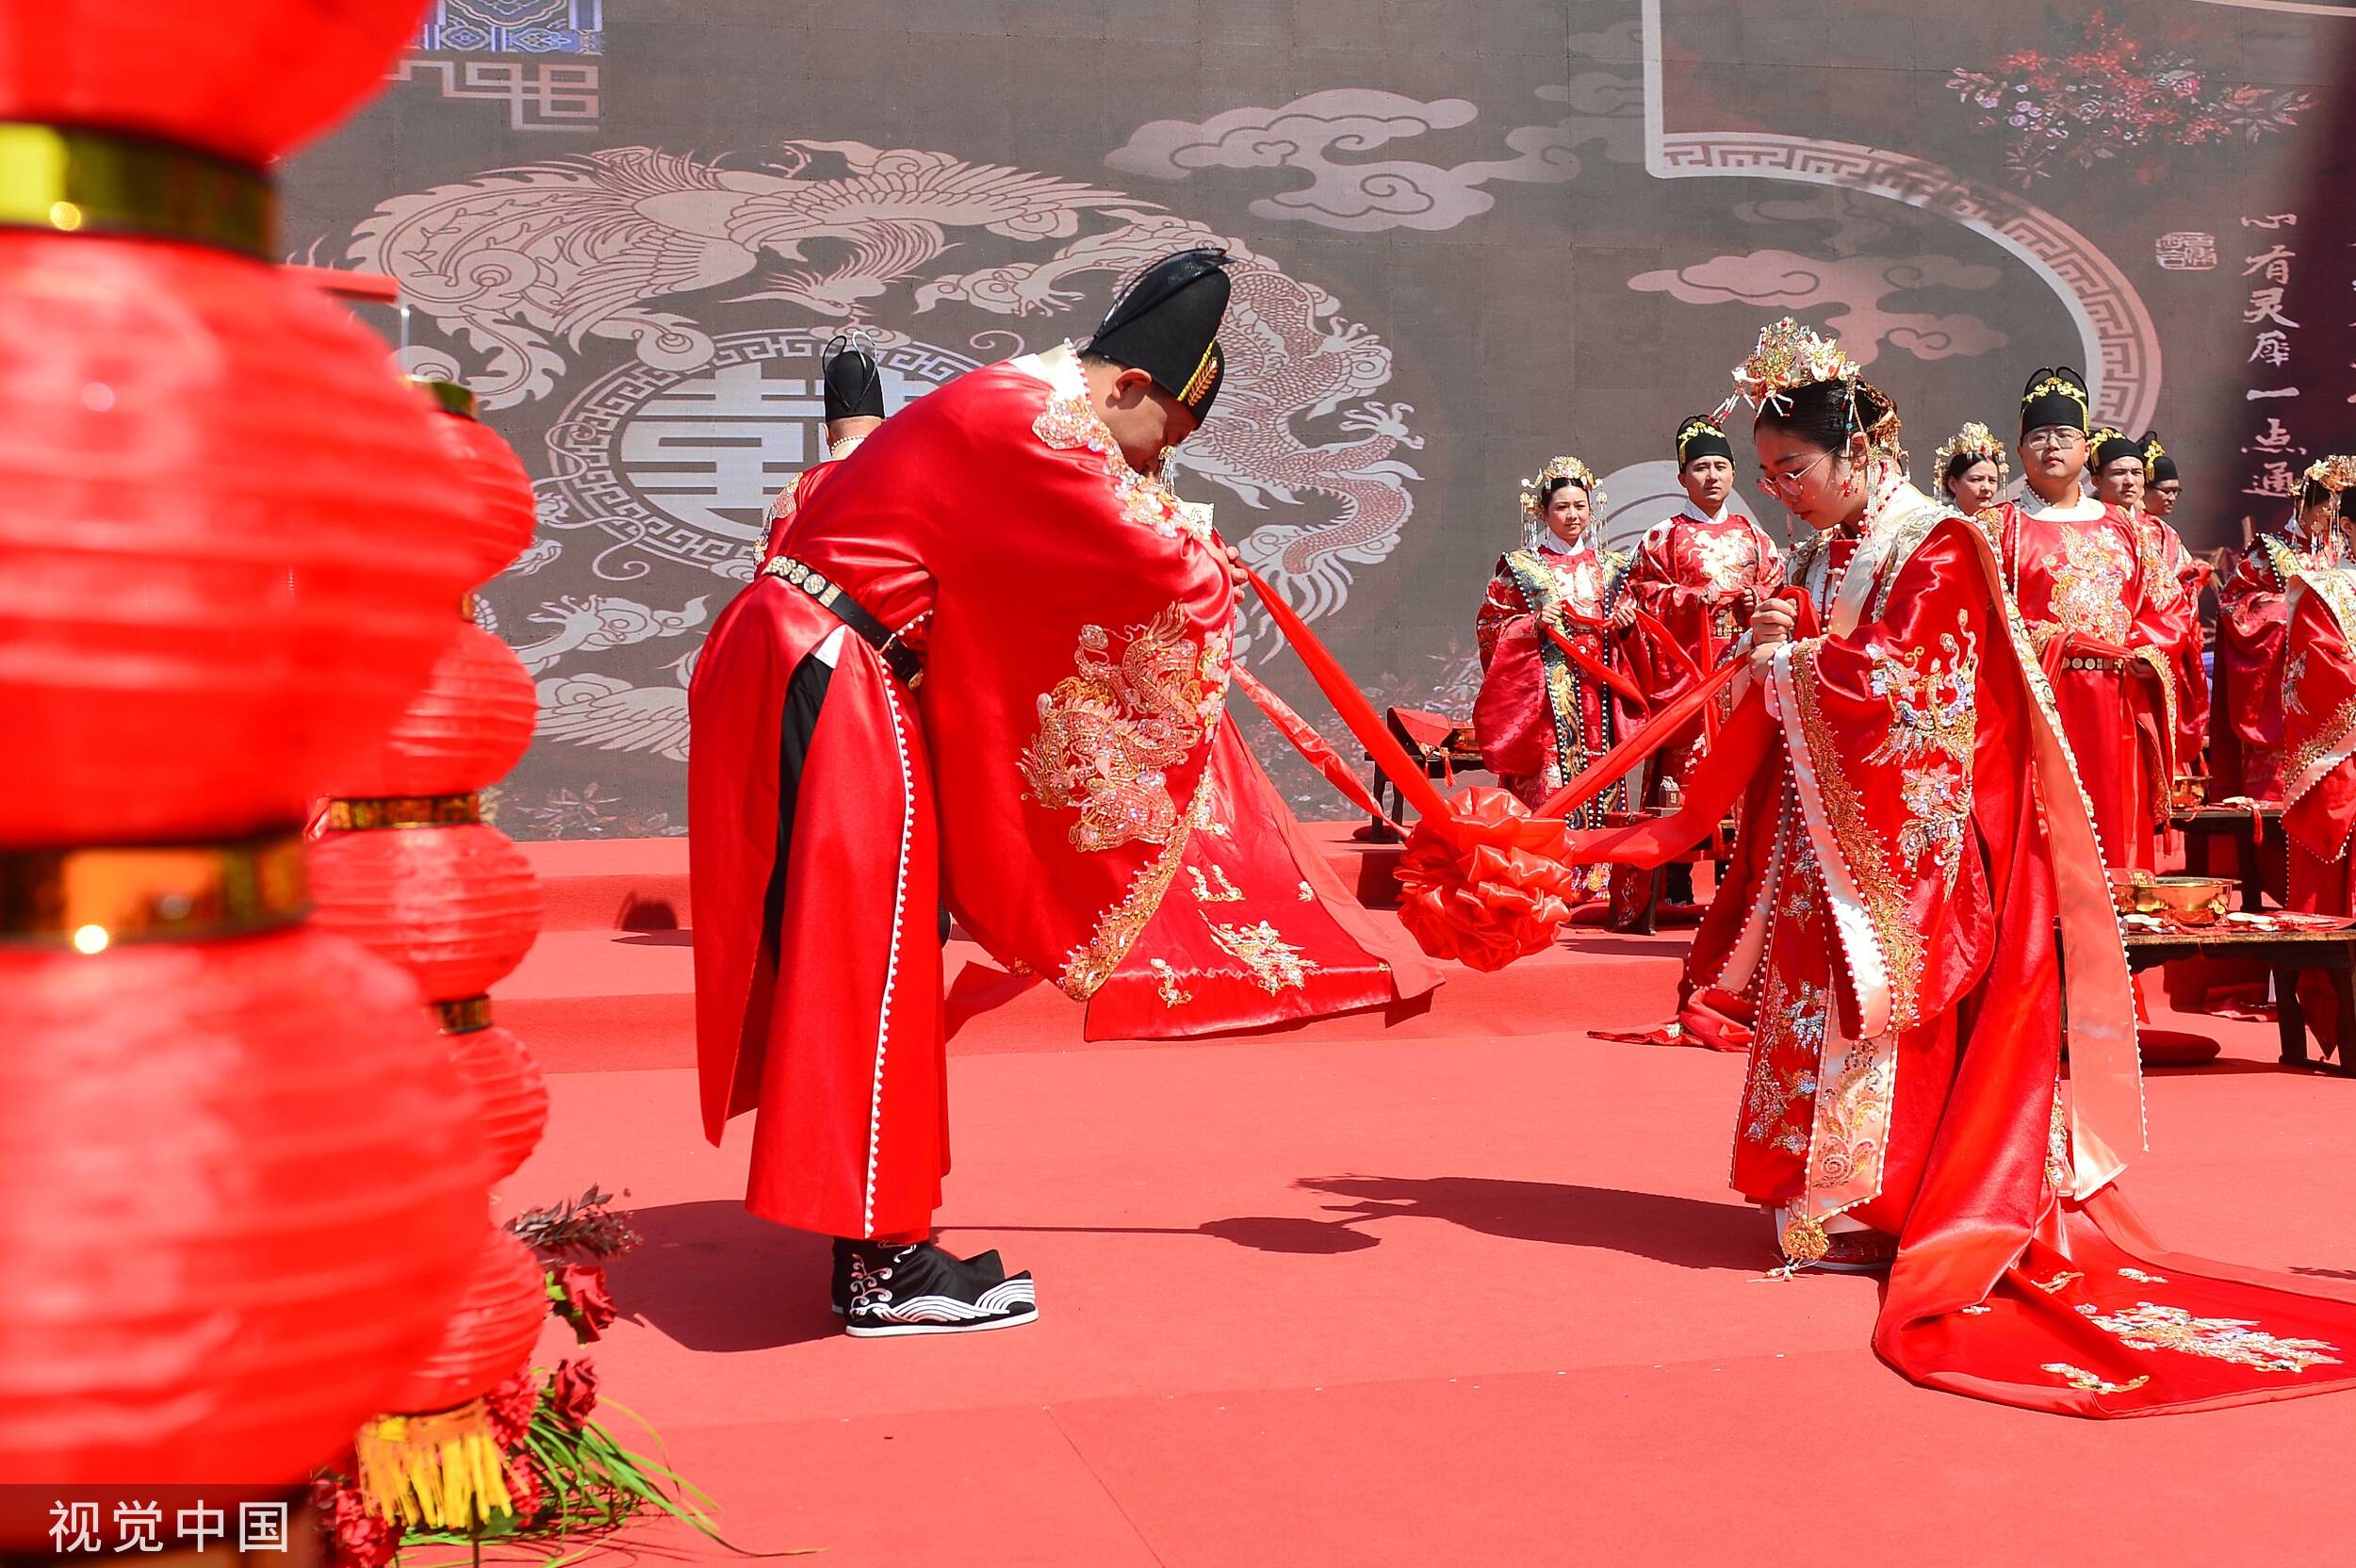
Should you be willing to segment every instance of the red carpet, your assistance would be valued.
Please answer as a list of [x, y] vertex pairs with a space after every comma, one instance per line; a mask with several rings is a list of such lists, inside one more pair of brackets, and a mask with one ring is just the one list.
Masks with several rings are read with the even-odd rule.
[[[1574, 934], [1560, 952], [1492, 977], [1455, 972], [1430, 1011], [1385, 1034], [1370, 1020], [1335, 1020], [1286, 1036], [1177, 1046], [1081, 1047], [1075, 1008], [1042, 991], [976, 1025], [952, 1052], [957, 1168], [941, 1220], [957, 1250], [995, 1246], [1040, 1277], [1041, 1322], [994, 1335], [858, 1343], [840, 1337], [824, 1303], [825, 1243], [754, 1221], [742, 1211], [743, 1129], [715, 1152], [695, 1131], [683, 939], [612, 929], [615, 910], [686, 901], [647, 845], [534, 846], [558, 907], [608, 925], [552, 936], [502, 994], [501, 1012], [553, 1069], [549, 1135], [506, 1194], [523, 1205], [600, 1183], [627, 1190], [648, 1244], [613, 1271], [625, 1320], [593, 1349], [610, 1395], [660, 1427], [675, 1462], [713, 1494], [730, 1539], [756, 1551], [817, 1546], [832, 1565], [924, 1564], [948, 1555], [998, 1568], [1653, 1563], [1819, 1564], [1834, 1549], [1918, 1565], [2303, 1563], [2335, 1560], [2355, 1520], [2356, 1400], [2325, 1398], [2107, 1426], [2031, 1414], [1911, 1389], [1870, 1354], [1873, 1282], [1828, 1275], [1769, 1283], [1765, 1226], [1722, 1184], [1742, 1058], [1590, 1041], [1583, 1031], [1666, 1018], [1682, 939]], [[2129, 1177], [2137, 1205], [2174, 1247], [2356, 1282], [2356, 1224], [2344, 1197], [2356, 1145], [2356, 1083], [2277, 1070], [2270, 1025], [2162, 1017], [2223, 1037], [2224, 1060], [2150, 1080], [2153, 1152]]]

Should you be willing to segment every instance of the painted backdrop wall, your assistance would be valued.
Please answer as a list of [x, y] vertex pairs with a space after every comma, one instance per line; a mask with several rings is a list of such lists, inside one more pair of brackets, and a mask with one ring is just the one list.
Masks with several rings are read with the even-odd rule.
[[[879, 0], [825, 7], [773, 0], [442, 0], [378, 103], [287, 172], [294, 254], [397, 275], [412, 309], [383, 324], [413, 369], [466, 379], [536, 478], [542, 525], [532, 548], [483, 595], [482, 613], [540, 680], [541, 738], [497, 800], [499, 823], [518, 838], [684, 832], [685, 685], [706, 627], [747, 577], [766, 499], [819, 449], [816, 350], [853, 322], [879, 339], [895, 403], [984, 362], [1088, 333], [1122, 273], [1180, 244], [1219, 239], [1240, 257], [1227, 391], [1185, 456], [1180, 482], [1317, 623], [1382, 701], [1464, 710], [1473, 681], [1471, 618], [1497, 554], [1516, 540], [1515, 479], [1568, 449], [1604, 474], [1606, 533], [1625, 539], [1675, 508], [1669, 435], [1682, 416], [1716, 405], [1759, 323], [1786, 311], [1832, 329], [1901, 405], [1918, 459], [1969, 417], [2009, 431], [2023, 377], [2052, 362], [2089, 371], [2103, 417], [2165, 434], [2187, 474], [2186, 531], [2198, 545], [2239, 540], [2245, 516], [2270, 521], [2307, 459], [2356, 440], [2356, 246], [2331, 191], [2356, 128], [2341, 108], [2356, 9], [2246, 0], [2055, 8], [2009, 0], [1939, 8], [1882, 0]], [[1306, 683], [1263, 631], [1251, 654], [1296, 699]], [[1279, 776], [1311, 815], [1339, 805], [1287, 767]], [[969, 504], [946, 472], [940, 503]]]

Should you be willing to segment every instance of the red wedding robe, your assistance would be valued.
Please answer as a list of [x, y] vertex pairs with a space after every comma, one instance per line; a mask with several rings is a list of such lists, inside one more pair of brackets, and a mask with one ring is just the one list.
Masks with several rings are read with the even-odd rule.
[[2161, 1252], [2117, 1196], [2115, 1178], [2143, 1145], [2142, 1106], [2129, 984], [2097, 840], [2045, 686], [2029, 650], [2011, 635], [1998, 564], [1980, 529], [1900, 482], [1877, 489], [1862, 540], [1838, 582], [1824, 635], [1783, 645], [1737, 708], [1670, 824], [1570, 836], [1565, 858], [1656, 858], [1701, 837], [1736, 794], [1746, 795], [1736, 858], [1693, 951], [1695, 979], [1737, 989], [1759, 987], [1759, 1028], [1736, 1133], [1733, 1182], [1747, 1196], [1822, 1222], [1842, 1215], [1900, 1241], [1874, 1333], [1876, 1350], [1913, 1381], [2009, 1404], [2090, 1417], [2143, 1414], [2310, 1393], [2356, 1382], [2356, 1306]]
[[[841, 636], [794, 804], [775, 957], [761, 939], [780, 813], [780, 724], [794, 673], [842, 622], [774, 571], [764, 571], [716, 621], [689, 690], [694, 733], [689, 776], [703, 1124], [714, 1143], [729, 1117], [757, 1108], [747, 1205], [775, 1221], [837, 1235], [902, 1235], [927, 1226], [947, 1165], [940, 901], [991, 956], [1103, 1004], [1137, 1032], [1196, 1033], [1390, 1002], [1437, 984], [1437, 971], [1350, 911], [1222, 716], [1235, 596], [1207, 517], [1129, 467], [1086, 402], [1077, 357], [1064, 349], [977, 370], [894, 416], [794, 514], [782, 546], [923, 655], [924, 677], [911, 691], [858, 635]], [[1181, 919], [1196, 869], [1217, 899], [1232, 884], [1245, 898]], [[1158, 957], [1192, 1000], [1162, 1005]]]
[[[1641, 610], [1652, 616], [1702, 672], [1707, 672], [1748, 627], [1742, 604], [1746, 593], [1756, 601], [1771, 597], [1785, 579], [1778, 547], [1757, 522], [1729, 507], [1711, 519], [1688, 503], [1680, 513], [1648, 529], [1637, 549], [1623, 589]], [[1683, 664], [1639, 629], [1625, 636], [1629, 668], [1648, 711], [1659, 711], [1693, 684]], [[1681, 777], [1698, 755], [1705, 727], [1698, 722], [1664, 745], [1661, 766], [1666, 777]]]
[[2090, 799], [2105, 861], [2117, 871], [2156, 868], [2155, 836], [2167, 819], [2175, 770], [2177, 718], [2175, 670], [2187, 631], [2185, 620], [2162, 608], [2148, 590], [2142, 546], [2129, 518], [2117, 507], [2082, 501], [2083, 517], [2047, 506], [2006, 502], [1980, 515], [1994, 540], [2003, 574], [2046, 670], [2081, 782]]
[[[1567, 639], [1602, 665], [1619, 662], [1607, 620], [1616, 581], [1628, 564], [1625, 554], [1601, 552], [1584, 541], [1567, 551], [1550, 543], [1501, 556], [1478, 615], [1475, 632], [1484, 678], [1475, 707], [1475, 727], [1486, 764], [1524, 804], [1534, 808], [1612, 745], [1620, 733], [1621, 705], [1614, 693], [1572, 663], [1539, 624], [1550, 612], [1568, 628]], [[1603, 801], [1594, 806], [1593, 822], [1601, 823]]]
[[2339, 565], [2344, 554], [2336, 529], [2318, 541], [2302, 540], [2292, 531], [2258, 534], [2221, 592], [2215, 648], [2216, 675], [2213, 701], [2210, 801], [2241, 796], [2268, 803], [2282, 799], [2284, 746], [2283, 646], [2288, 584], [2299, 573]]
[[[2283, 830], [2287, 842], [2287, 906], [2297, 911], [2331, 915], [2356, 915], [2356, 862], [2349, 855], [2351, 833], [2356, 831], [2356, 568], [2319, 567], [2294, 575], [2288, 586], [2282, 702], [2285, 756]], [[2311, 972], [2300, 974], [2300, 998], [2309, 1028], [2327, 1053], [2339, 1052], [2344, 1064], [2353, 1043], [2336, 1039], [2336, 1003], [2325, 977]]]
[[842, 467], [843, 462], [865, 441], [863, 436], [845, 442], [843, 449], [802, 470], [775, 498], [768, 513], [768, 530], [757, 564], [763, 568], [784, 549], [784, 541], [798, 512], [812, 502]]
[[2176, 530], [2165, 519], [2138, 509], [2130, 518], [2138, 545], [2146, 593], [2158, 623], [2164, 628], [2173, 650], [2171, 665], [2176, 699], [2175, 757], [2179, 772], [2194, 771], [2203, 752], [2210, 720], [2210, 684], [2203, 660], [2203, 641], [2199, 611], [2201, 591], [2209, 569], [2194, 557]]

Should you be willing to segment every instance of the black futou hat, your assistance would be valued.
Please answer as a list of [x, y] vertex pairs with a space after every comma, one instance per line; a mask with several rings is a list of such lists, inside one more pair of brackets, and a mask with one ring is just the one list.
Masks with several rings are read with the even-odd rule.
[[2093, 471], [2099, 473], [2112, 462], [2130, 457], [2142, 461], [2146, 455], [2144, 442], [2117, 430], [2106, 427], [2094, 433], [2090, 466]]
[[2033, 430], [2052, 426], [2072, 427], [2084, 433], [2089, 429], [2090, 397], [2082, 375], [2067, 366], [2041, 368], [2029, 379], [2022, 395], [2021, 431], [2024, 434]]
[[1734, 455], [1732, 445], [1718, 424], [1708, 415], [1693, 415], [1681, 421], [1676, 436], [1677, 462], [1680, 470], [1689, 463], [1701, 457], [1721, 456], [1731, 462]]
[[878, 368], [872, 352], [843, 334], [828, 342], [821, 357], [826, 421], [832, 422], [852, 417], [886, 417], [886, 411]]
[[2146, 465], [2148, 482], [2154, 486], [2165, 481], [2177, 481], [2180, 477], [2177, 466], [2155, 429], [2145, 433], [2141, 442]]
[[1147, 373], [1157, 386], [1202, 418], [1205, 416], [1223, 379], [1224, 356], [1216, 336], [1231, 297], [1225, 251], [1200, 247], [1168, 256], [1143, 271], [1118, 299], [1087, 347], [1088, 352]]

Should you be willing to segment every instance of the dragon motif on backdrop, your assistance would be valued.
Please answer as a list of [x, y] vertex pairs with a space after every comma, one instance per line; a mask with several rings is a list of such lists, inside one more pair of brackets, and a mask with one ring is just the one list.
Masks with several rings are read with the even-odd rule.
[[[1306, 516], [1225, 531], [1304, 615], [1324, 616], [1346, 603], [1355, 567], [1387, 558], [1414, 508], [1407, 482], [1420, 477], [1395, 454], [1422, 445], [1407, 427], [1410, 404], [1374, 400], [1392, 377], [1392, 351], [1371, 331], [1340, 316], [1338, 300], [1242, 245], [1158, 207], [1095, 186], [915, 149], [880, 149], [857, 141], [792, 140], [758, 168], [635, 145], [506, 169], [384, 202], [354, 230], [349, 260], [393, 275], [413, 306], [480, 362], [464, 372], [493, 410], [547, 397], [591, 338], [625, 341], [647, 367], [688, 372], [712, 360], [715, 340], [683, 298], [740, 284], [722, 302], [779, 302], [829, 324], [865, 326], [884, 341], [906, 341], [896, 324], [953, 303], [1020, 321], [1053, 317], [1108, 295], [1117, 281], [1180, 245], [1219, 242], [1235, 253], [1235, 301], [1225, 331], [1229, 390], [1185, 451], [1184, 471], [1215, 481], [1255, 510], [1279, 499]], [[964, 271], [934, 271], [942, 255], [984, 237], [1056, 249]], [[1022, 335], [991, 329], [973, 343], [1002, 352]], [[443, 368], [434, 351], [410, 350], [412, 368]], [[1323, 442], [1302, 427], [1331, 420]]]

